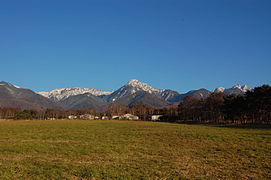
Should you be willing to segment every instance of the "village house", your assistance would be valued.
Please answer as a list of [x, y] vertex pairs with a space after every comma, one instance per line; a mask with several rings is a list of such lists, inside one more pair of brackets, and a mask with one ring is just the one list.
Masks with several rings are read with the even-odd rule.
[[120, 120], [121, 119], [120, 116], [116, 115], [113, 115], [111, 119], [114, 120]]
[[152, 115], [151, 118], [152, 121], [159, 121], [160, 119], [163, 115]]
[[94, 120], [95, 118], [95, 116], [90, 114], [83, 114], [85, 115], [80, 115], [80, 119], [87, 120]]
[[130, 114], [125, 114], [121, 116], [121, 119], [126, 120], [138, 120], [139, 118], [140, 117]]
[[110, 118], [107, 116], [102, 116], [102, 120], [108, 120]]
[[110, 118], [113, 120], [138, 120], [139, 118], [139, 117], [132, 114], [125, 114], [121, 115], [114, 115]]
[[70, 120], [77, 119], [77, 116], [71, 115], [69, 115], [68, 118]]

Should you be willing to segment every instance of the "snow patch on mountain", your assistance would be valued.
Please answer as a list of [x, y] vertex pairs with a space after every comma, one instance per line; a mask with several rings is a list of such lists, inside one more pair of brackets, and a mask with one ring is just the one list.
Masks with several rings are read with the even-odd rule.
[[129, 81], [128, 82], [126, 85], [126, 86], [130, 86], [134, 88], [133, 94], [134, 93], [139, 90], [142, 90], [151, 94], [158, 93], [162, 93], [164, 90], [157, 89], [152, 87], [145, 83], [139, 81], [139, 80], [134, 79]]
[[16, 85], [12, 85], [16, 88], [22, 88]]
[[98, 89], [92, 88], [84, 88], [75, 87], [71, 88], [65, 88], [57, 89], [47, 92], [36, 92], [39, 94], [45, 97], [56, 100], [58, 101], [63, 100], [70, 97], [71, 96], [79, 95], [87, 93], [91, 94], [95, 96], [108, 95], [112, 93], [113, 92], [107, 91], [102, 91]]
[[222, 93], [226, 90], [225, 89], [224, 87], [219, 87], [215, 89], [214, 92], [217, 93]]
[[243, 92], [252, 91], [252, 88], [248, 87], [247, 85], [243, 85], [242, 87], [241, 85], [241, 89]]

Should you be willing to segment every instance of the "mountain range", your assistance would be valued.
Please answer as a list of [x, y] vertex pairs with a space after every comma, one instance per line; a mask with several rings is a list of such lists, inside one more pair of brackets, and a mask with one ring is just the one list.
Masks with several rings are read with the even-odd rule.
[[115, 91], [103, 91], [93, 88], [81, 88], [77, 87], [56, 89], [48, 92], [35, 92], [31, 90], [19, 87], [6, 82], [0, 82], [0, 106], [16, 107], [24, 109], [44, 109], [48, 108], [61, 109], [78, 109], [95, 108], [99, 110], [103, 110], [110, 104], [117, 104], [129, 107], [136, 104], [142, 104], [155, 107], [165, 107], [175, 103], [179, 103], [184, 97], [191, 96], [198, 98], [207, 98], [211, 93], [216, 92], [216, 93], [221, 92], [227, 94], [243, 94], [252, 89], [245, 85], [244, 86], [236, 85], [228, 89], [221, 87], [217, 88], [213, 91], [211, 91], [204, 89], [193, 90], [183, 94], [180, 94], [179, 92], [168, 89], [163, 90], [154, 88], [145, 83], [135, 80], [130, 80], [122, 87]]

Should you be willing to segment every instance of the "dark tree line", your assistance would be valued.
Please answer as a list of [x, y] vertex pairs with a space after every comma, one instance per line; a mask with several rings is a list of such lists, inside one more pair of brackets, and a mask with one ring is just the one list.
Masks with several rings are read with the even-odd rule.
[[57, 119], [68, 119], [66, 118], [70, 115], [79, 116], [77, 115], [88, 114], [95, 114], [93, 115], [99, 114], [94, 110], [96, 109], [89, 108], [91, 109], [79, 110], [62, 110], [52, 109], [32, 110], [22, 110], [17, 108], [5, 107], [0, 107], [0, 119], [13, 119], [18, 120], [22, 119], [37, 120]]
[[243, 95], [225, 95], [222, 93], [215, 93], [211, 94], [208, 98], [202, 99], [198, 99], [191, 97], [186, 97], [179, 105], [177, 109], [179, 117], [179, 122], [184, 122], [207, 123], [223, 123], [232, 124], [230, 123], [239, 124], [271, 124], [271, 87], [267, 85], [265, 85], [256, 88], [252, 91], [250, 91]]
[[224, 109], [227, 121], [228, 120], [230, 120], [236, 123], [242, 123], [240, 124], [247, 123], [271, 123], [271, 87], [267, 85], [263, 85], [263, 86], [255, 88], [254, 91], [248, 92], [243, 96], [229, 96], [225, 98], [225, 109]]
[[14, 117], [16, 113], [20, 112], [21, 110], [19, 108], [7, 107], [0, 107], [0, 119], [10, 119]]

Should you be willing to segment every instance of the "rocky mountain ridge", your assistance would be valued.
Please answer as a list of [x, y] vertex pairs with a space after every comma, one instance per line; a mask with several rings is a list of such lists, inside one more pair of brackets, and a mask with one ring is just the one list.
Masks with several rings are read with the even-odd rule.
[[[137, 104], [142, 104], [157, 107], [164, 107], [175, 103], [179, 103], [184, 97], [191, 96], [198, 98], [206, 98], [213, 92], [205, 89], [193, 90], [183, 94], [169, 89], [158, 89], [151, 86], [138, 80], [134, 79], [129, 81], [124, 85], [115, 91], [102, 91], [95, 88], [81, 88], [77, 87], [56, 89], [48, 92], [38, 92], [36, 93], [28, 89], [21, 88], [6, 82], [0, 82], [0, 106], [13, 106], [23, 108], [51, 108], [74, 109], [79, 109], [92, 108], [103, 109], [110, 104], [119, 104], [125, 106], [131, 106]], [[228, 89], [221, 87], [212, 91], [217, 93], [221, 92], [227, 94], [243, 94], [252, 89], [245, 85], [236, 85]]]

